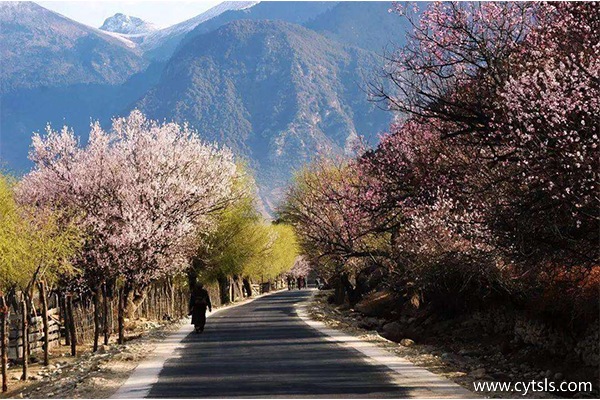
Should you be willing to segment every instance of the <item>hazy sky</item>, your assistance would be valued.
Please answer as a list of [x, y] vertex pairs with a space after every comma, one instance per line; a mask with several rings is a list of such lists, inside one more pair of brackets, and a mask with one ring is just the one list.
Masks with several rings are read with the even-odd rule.
[[100, 27], [105, 19], [119, 12], [128, 15], [139, 17], [156, 25], [161, 28], [169, 26], [188, 19], [197, 15], [221, 2], [220, 0], [182, 1], [178, 0], [172, 1], [138, 1], [133, 0], [119, 1], [110, 0], [106, 1], [36, 1], [42, 6], [52, 10], [79, 22], [95, 27]]

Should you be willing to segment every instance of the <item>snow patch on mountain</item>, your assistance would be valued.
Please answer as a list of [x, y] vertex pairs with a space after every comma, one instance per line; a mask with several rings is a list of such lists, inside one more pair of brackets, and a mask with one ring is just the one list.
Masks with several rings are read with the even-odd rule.
[[117, 13], [111, 17], [107, 18], [99, 29], [104, 31], [128, 35], [135, 34], [145, 34], [156, 31], [157, 29], [153, 24], [143, 20], [141, 18], [125, 15], [121, 13]]
[[145, 53], [151, 53], [157, 49], [164, 49], [159, 51], [160, 55], [158, 58], [168, 58], [178, 43], [187, 33], [191, 31], [199, 25], [228, 11], [235, 11], [244, 10], [257, 4], [261, 1], [225, 1], [190, 19], [163, 29], [159, 29], [152, 24], [136, 17], [129, 16], [119, 13], [105, 20], [104, 24], [99, 28], [102, 32], [111, 36], [119, 40], [128, 47], [138, 49]]
[[243, 10], [251, 7], [260, 2], [258, 1], [225, 1], [192, 18], [177, 24], [151, 33], [145, 36], [141, 44], [142, 48], [145, 50], [153, 48], [169, 38], [176, 36], [182, 36], [191, 31], [200, 24], [218, 16], [227, 11]]

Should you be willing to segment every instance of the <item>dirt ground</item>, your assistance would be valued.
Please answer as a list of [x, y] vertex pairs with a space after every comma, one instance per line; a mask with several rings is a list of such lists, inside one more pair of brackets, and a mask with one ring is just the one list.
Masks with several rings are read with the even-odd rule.
[[[329, 303], [327, 299], [333, 292], [326, 290], [317, 292], [308, 308], [308, 312], [311, 318], [321, 321], [330, 327], [341, 330], [347, 333], [376, 344], [389, 350], [432, 372], [443, 376], [472, 391], [474, 381], [493, 381], [508, 382], [553, 379], [561, 372], [551, 371], [529, 356], [529, 360], [506, 357], [495, 349], [494, 338], [482, 335], [469, 346], [453, 342], [447, 341], [448, 337], [441, 338], [436, 342], [420, 343], [418, 339], [406, 341], [402, 344], [384, 338], [375, 330], [364, 329], [366, 320], [373, 320], [346, 306], [337, 306]], [[477, 393], [494, 398], [557, 398], [554, 393], [544, 392], [531, 392], [524, 396], [518, 392], [498, 392]], [[595, 398], [599, 396], [597, 379], [593, 393], [584, 392], [567, 394], [572, 398]], [[571, 381], [580, 381], [579, 376], [568, 376], [564, 370]], [[389, 321], [376, 321], [381, 326]]]
[[[148, 321], [136, 321], [135, 325], [130, 327], [125, 344], [121, 345], [112, 342], [105, 346], [101, 346], [97, 353], [92, 353], [90, 344], [78, 346], [78, 357], [70, 357], [69, 347], [63, 345], [53, 349], [49, 367], [44, 367], [40, 362], [30, 365], [28, 381], [21, 381], [21, 368], [18, 364], [9, 368], [9, 392], [0, 395], [0, 398], [108, 398], [123, 384], [137, 365], [142, 360], [152, 352], [158, 343], [170, 333], [178, 329], [186, 320], [178, 322], [170, 322], [160, 323]], [[113, 334], [112, 341], [116, 340]]]

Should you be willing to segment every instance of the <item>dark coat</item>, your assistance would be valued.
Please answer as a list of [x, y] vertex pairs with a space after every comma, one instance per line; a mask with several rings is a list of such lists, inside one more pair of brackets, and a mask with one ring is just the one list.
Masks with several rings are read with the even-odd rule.
[[190, 298], [189, 307], [192, 317], [192, 324], [197, 325], [201, 325], [203, 326], [206, 320], [206, 312], [207, 308], [212, 310], [212, 306], [209, 294], [205, 289], [195, 289]]

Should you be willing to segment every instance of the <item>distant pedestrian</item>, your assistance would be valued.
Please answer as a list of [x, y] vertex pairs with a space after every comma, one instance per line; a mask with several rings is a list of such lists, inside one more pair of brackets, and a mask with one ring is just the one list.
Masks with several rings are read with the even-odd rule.
[[306, 288], [306, 279], [302, 276], [301, 276], [297, 278], [297, 281], [298, 289], [301, 289], [299, 290]]
[[193, 288], [189, 304], [189, 313], [192, 317], [192, 324], [194, 325], [196, 333], [201, 333], [204, 329], [206, 321], [206, 311], [207, 309], [212, 312], [212, 306], [209, 294], [204, 288], [202, 283], [197, 283], [195, 287]]
[[292, 276], [288, 276], [287, 278], [287, 282], [288, 290], [291, 290], [293, 286], [293, 278]]
[[320, 290], [324, 289], [327, 283], [327, 281], [321, 276], [318, 277], [319, 281], [318, 289]]

